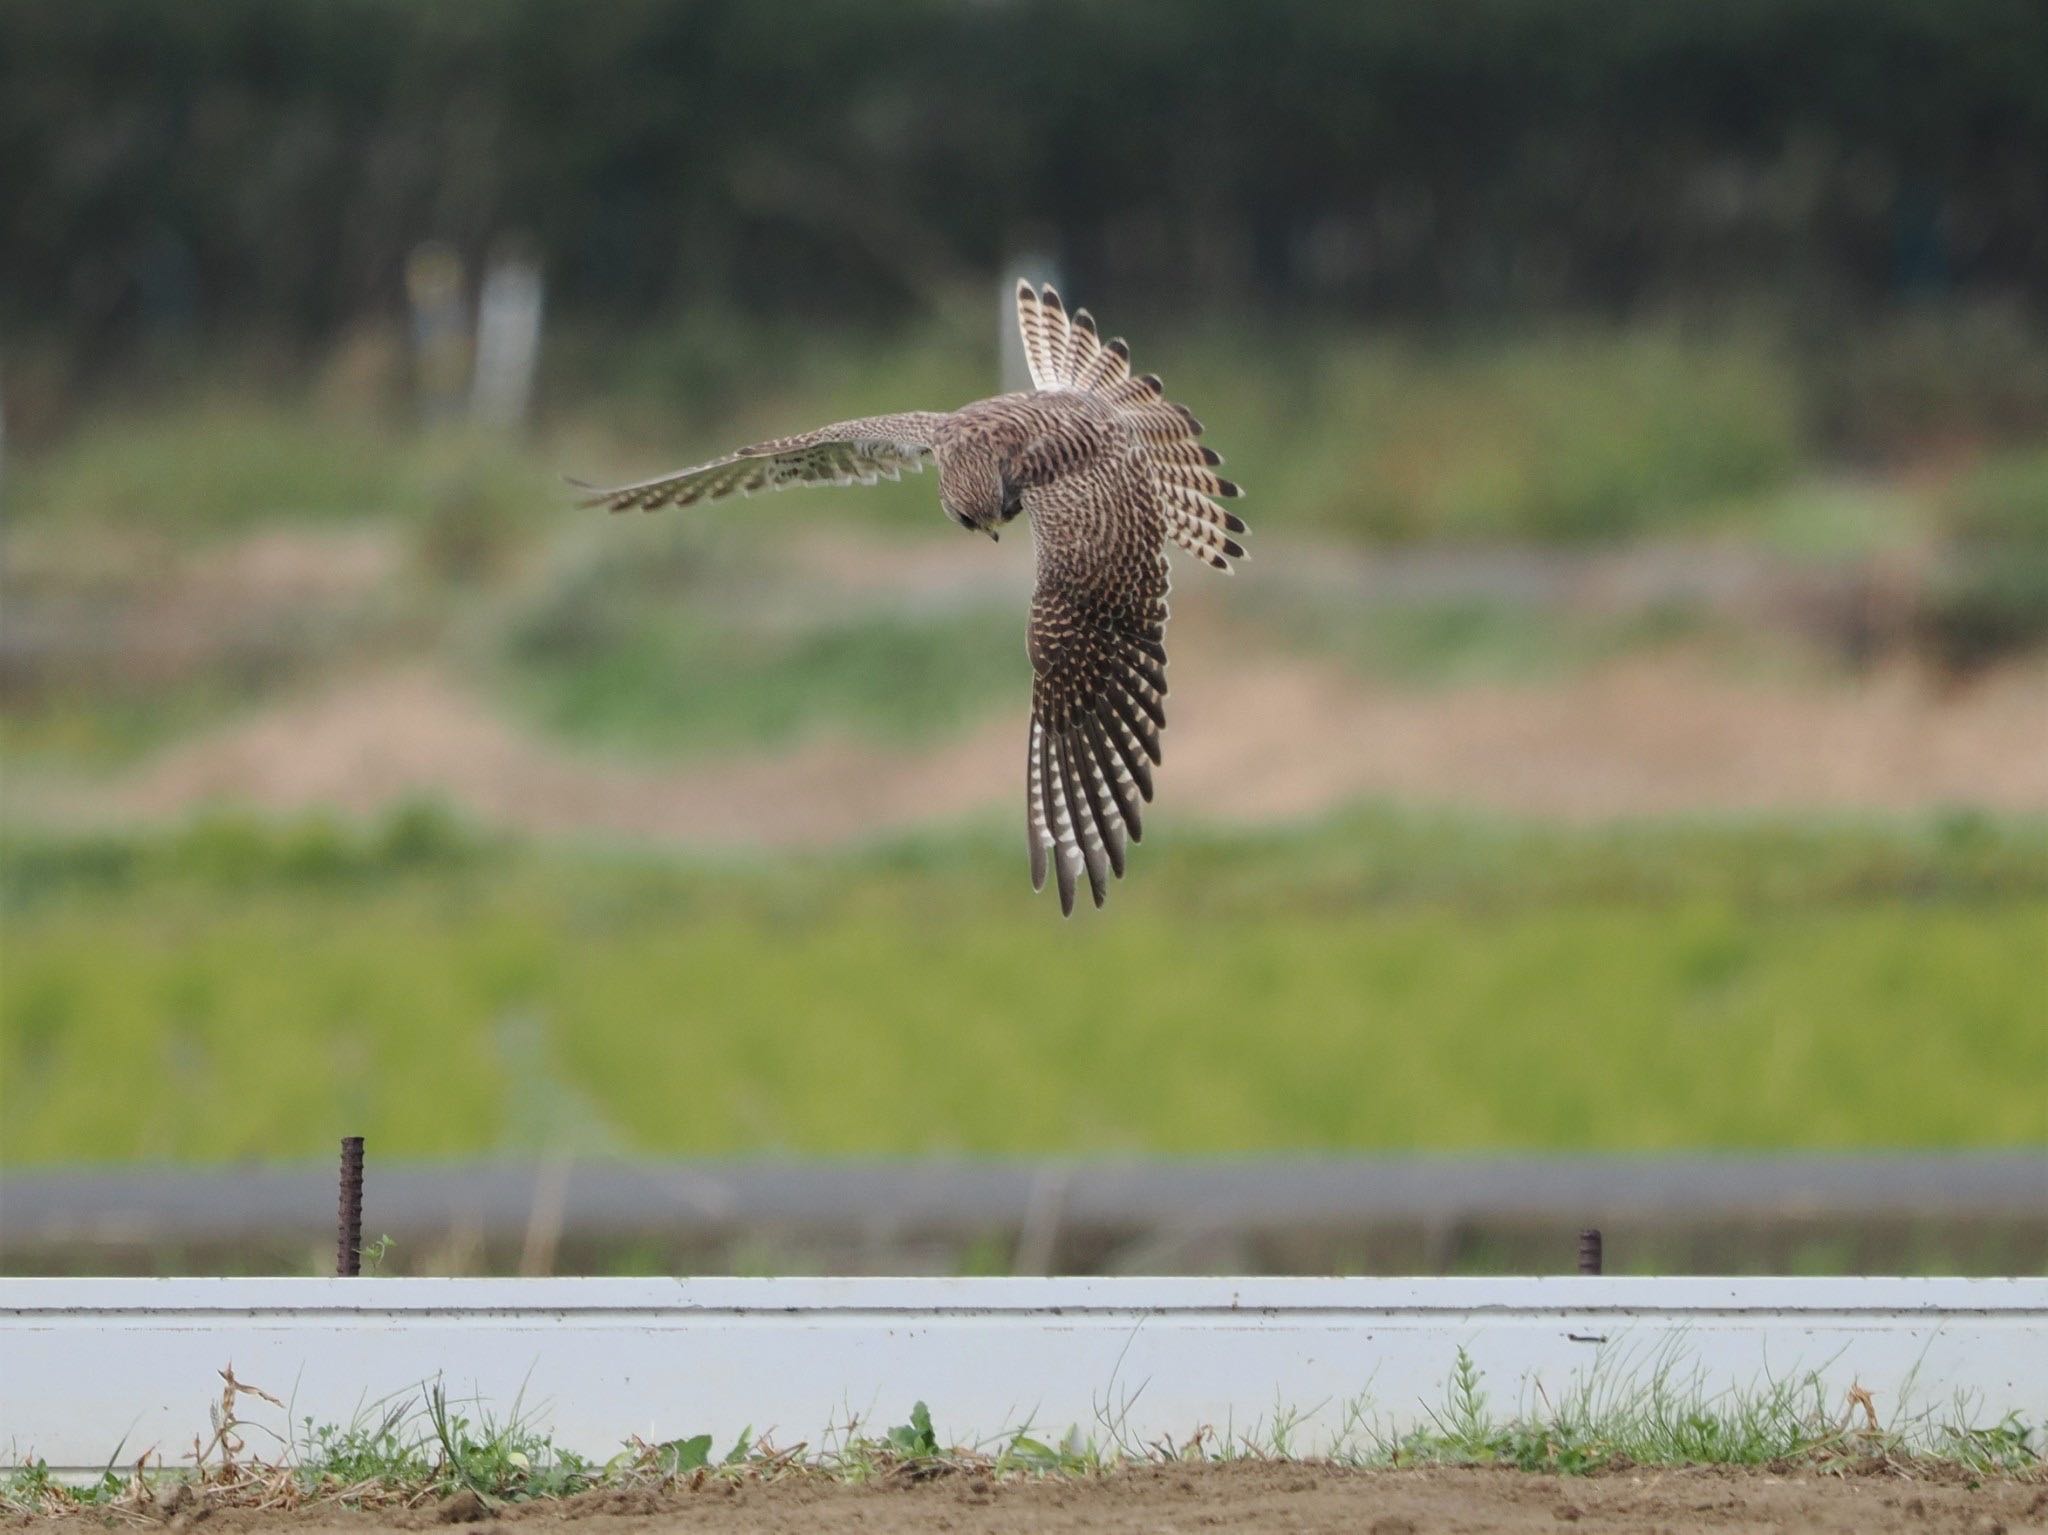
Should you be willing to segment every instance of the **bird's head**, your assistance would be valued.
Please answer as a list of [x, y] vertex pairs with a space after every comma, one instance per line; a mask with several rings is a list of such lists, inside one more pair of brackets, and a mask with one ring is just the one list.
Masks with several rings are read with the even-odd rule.
[[1015, 517], [1021, 509], [1021, 491], [1006, 474], [998, 455], [984, 443], [964, 443], [938, 449], [935, 455], [939, 472], [939, 494], [944, 514], [963, 528], [986, 533], [993, 541], [1001, 525]]

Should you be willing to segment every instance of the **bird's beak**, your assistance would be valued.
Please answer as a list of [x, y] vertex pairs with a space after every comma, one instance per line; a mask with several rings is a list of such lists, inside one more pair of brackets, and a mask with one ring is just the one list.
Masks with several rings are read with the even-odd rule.
[[987, 525], [984, 529], [992, 542], [999, 542], [999, 533], [996, 527]]

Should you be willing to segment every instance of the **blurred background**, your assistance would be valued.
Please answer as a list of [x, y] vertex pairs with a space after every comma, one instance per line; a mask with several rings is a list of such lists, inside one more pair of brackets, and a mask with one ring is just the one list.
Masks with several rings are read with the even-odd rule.
[[[384, 1270], [1568, 1268], [1573, 1226], [1604, 1218], [1613, 1268], [2039, 1271], [2048, 1254], [2048, 17], [2034, 0], [1439, 0], [1428, 7], [905, 0], [828, 3], [32, 0], [0, 7], [0, 773], [0, 1267], [317, 1270], [337, 1136], [365, 1134]], [[924, 479], [619, 520], [573, 510], [560, 476], [630, 479], [847, 415], [958, 404], [1016, 382], [1008, 287], [1052, 278], [1202, 416], [1247, 494], [1253, 558], [1234, 579], [1177, 564], [1173, 726], [1146, 842], [1106, 910], [1065, 921], [1027, 886], [1021, 820], [1028, 541], [962, 537]]]

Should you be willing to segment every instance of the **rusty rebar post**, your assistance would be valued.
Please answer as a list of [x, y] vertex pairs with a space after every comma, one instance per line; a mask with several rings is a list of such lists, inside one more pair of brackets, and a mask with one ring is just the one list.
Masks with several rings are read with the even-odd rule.
[[364, 1168], [364, 1139], [358, 1135], [341, 1140], [340, 1181], [336, 1274], [341, 1277], [359, 1277], [361, 1270], [362, 1199]]
[[1603, 1271], [1603, 1240], [1601, 1231], [1596, 1228], [1588, 1228], [1580, 1231], [1578, 1239], [1578, 1274], [1586, 1276], [1599, 1276]]

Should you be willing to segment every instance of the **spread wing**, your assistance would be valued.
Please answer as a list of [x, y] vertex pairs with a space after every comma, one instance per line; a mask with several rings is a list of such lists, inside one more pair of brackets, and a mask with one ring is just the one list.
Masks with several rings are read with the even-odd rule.
[[[1079, 876], [1085, 871], [1095, 905], [1104, 903], [1109, 876], [1124, 874], [1126, 845], [1142, 836], [1142, 803], [1151, 799], [1164, 716], [1168, 576], [1159, 508], [1137, 465], [1124, 471], [1077, 476], [1025, 493], [1039, 537], [1040, 561], [1027, 635], [1035, 678], [1027, 764], [1028, 839], [1034, 888], [1042, 889], [1051, 864], [1064, 913], [1072, 913]], [[1085, 527], [1093, 535], [1085, 545], [1068, 546], [1060, 532]]]
[[760, 443], [708, 463], [641, 482], [606, 489], [584, 486], [590, 492], [580, 504], [618, 512], [680, 506], [800, 485], [874, 483], [881, 479], [898, 479], [904, 471], [921, 472], [932, 451], [944, 413], [912, 412], [839, 422], [810, 432]]

